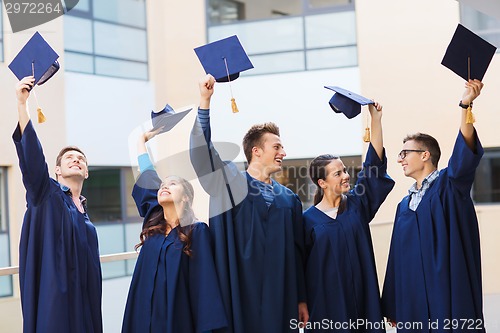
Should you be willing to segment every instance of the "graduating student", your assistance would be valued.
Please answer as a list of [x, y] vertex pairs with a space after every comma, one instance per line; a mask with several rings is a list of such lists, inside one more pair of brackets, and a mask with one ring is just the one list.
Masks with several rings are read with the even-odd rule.
[[[227, 322], [216, 275], [208, 227], [205, 223], [197, 221], [192, 208], [194, 194], [192, 185], [185, 179], [175, 176], [170, 176], [161, 181], [150, 160], [146, 150], [145, 143], [159, 132], [161, 129], [147, 132], [139, 138], [138, 148], [140, 154], [138, 158], [141, 173], [134, 187], [132, 194], [140, 214], [145, 219], [140, 237], [140, 252], [133, 275], [125, 310], [122, 329], [123, 333], [141, 333], [146, 332], [169, 333], [201, 333], [226, 326]], [[180, 120], [174, 116], [163, 123]]]
[[[305, 240], [307, 257], [306, 272], [307, 299], [310, 318], [306, 332], [385, 332], [380, 304], [380, 296], [369, 224], [394, 185], [394, 181], [386, 174], [387, 162], [383, 145], [381, 120], [382, 114], [382, 107], [379, 103], [369, 104], [372, 134], [362, 171], [359, 173], [357, 182], [354, 188], [350, 188], [350, 177], [344, 164], [338, 156], [330, 155], [321, 155], [313, 159], [309, 167], [310, 178], [317, 187], [313, 206], [304, 212]], [[328, 327], [318, 326], [324, 320], [335, 324]], [[347, 104], [357, 103], [356, 101], [348, 100]], [[349, 324], [355, 322], [355, 327]]]
[[192, 147], [191, 160], [203, 186], [210, 195], [210, 229], [213, 239], [217, 272], [229, 321], [229, 327], [222, 332], [248, 333], [259, 332], [293, 332], [293, 322], [306, 322], [308, 317], [303, 272], [304, 251], [302, 217], [302, 205], [297, 195], [271, 178], [272, 174], [282, 169], [282, 160], [286, 155], [280, 139], [278, 127], [273, 122], [252, 126], [243, 139], [244, 151], [249, 164], [246, 172], [239, 172], [232, 163], [223, 162], [212, 144], [209, 114], [210, 99], [213, 93], [215, 80], [212, 75], [208, 75], [199, 82], [201, 98], [197, 121], [192, 132], [191, 143]]
[[[409, 193], [399, 204], [397, 209], [383, 291], [382, 301], [385, 316], [398, 325], [398, 332], [409, 332], [413, 331], [404, 329], [405, 323], [421, 323], [423, 327], [421, 332], [448, 332], [483, 331], [481, 272], [479, 234], [476, 215], [470, 193], [476, 169], [483, 154], [483, 149], [473, 125], [466, 123], [466, 109], [479, 94], [484, 85], [478, 80], [466, 82], [466, 88], [461, 103], [466, 107], [460, 111], [461, 122], [460, 129], [448, 167], [441, 170], [437, 169], [440, 156], [439, 143], [430, 135], [419, 133], [407, 136], [403, 141], [403, 148], [398, 157], [398, 162], [402, 165], [405, 176], [415, 179], [416, 183], [409, 189]], [[465, 326], [455, 326], [451, 320], [465, 321]]]
[[[484, 152], [474, 127], [471, 115], [472, 103], [479, 95], [483, 87], [482, 79], [496, 48], [459, 24], [442, 63], [466, 80], [464, 93], [460, 102], [460, 128], [447, 168], [437, 170], [441, 153], [437, 140], [430, 135], [418, 133], [403, 138], [403, 148], [398, 156], [398, 162], [402, 165], [405, 176], [413, 178], [415, 182], [397, 207], [382, 297], [383, 314], [395, 324], [399, 332], [415, 332], [415, 325], [421, 325], [418, 332], [484, 332], [483, 320], [480, 245], [478, 223], [470, 193], [478, 164]], [[468, 77], [477, 79], [467, 81]]]
[[26, 191], [27, 208], [22, 226], [19, 250], [19, 272], [21, 301], [23, 317], [23, 333], [48, 332], [102, 333], [101, 299], [102, 295], [102, 280], [96, 229], [90, 220], [86, 210], [86, 200], [81, 194], [84, 181], [88, 176], [88, 165], [86, 157], [79, 148], [72, 146], [64, 147], [56, 157], [55, 180], [49, 176], [45, 157], [30, 117], [27, 102], [30, 92], [36, 85], [46, 81], [56, 71], [49, 72], [57, 57], [55, 53], [37, 32], [9, 66], [20, 79], [16, 87], [17, 103], [19, 122], [13, 136]]

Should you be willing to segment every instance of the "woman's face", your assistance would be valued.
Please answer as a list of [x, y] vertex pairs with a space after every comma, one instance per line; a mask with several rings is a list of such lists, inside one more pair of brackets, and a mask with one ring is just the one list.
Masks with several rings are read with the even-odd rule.
[[350, 177], [343, 162], [339, 159], [333, 159], [326, 167], [326, 176], [324, 180], [321, 180], [321, 184], [320, 184], [325, 192], [329, 192], [338, 195], [348, 192], [350, 189]]
[[178, 204], [187, 199], [184, 190], [181, 180], [177, 177], [172, 176], [166, 178], [161, 185], [161, 186], [157, 193], [157, 199], [160, 204], [167, 203], [171, 203]]

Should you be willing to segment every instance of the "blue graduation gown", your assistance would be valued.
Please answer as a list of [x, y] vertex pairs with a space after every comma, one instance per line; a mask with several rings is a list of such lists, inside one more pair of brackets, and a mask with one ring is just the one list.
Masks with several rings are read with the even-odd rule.
[[[215, 263], [229, 322], [229, 327], [219, 332], [250, 333], [258, 332], [262, 333], [291, 332], [290, 320], [298, 318], [298, 302], [306, 302], [304, 274], [304, 246], [301, 203], [297, 195], [287, 188], [273, 180], [272, 185], [275, 198], [269, 208], [257, 187], [257, 181], [244, 172], [238, 172], [233, 163], [223, 162], [211, 142], [209, 126], [203, 131], [197, 120], [191, 134], [191, 160], [204, 188], [210, 195], [210, 230], [214, 242]], [[193, 150], [193, 148], [205, 149], [205, 154]]]
[[[306, 253], [307, 253], [306, 276], [310, 329], [306, 332], [385, 332], [380, 304], [380, 296], [369, 224], [395, 183], [386, 173], [387, 164], [386, 157], [381, 161], [370, 143], [362, 171], [359, 175], [356, 185], [347, 195], [346, 210], [333, 219], [314, 206], [310, 207], [304, 214]], [[313, 324], [319, 323], [326, 319], [332, 324], [315, 330]], [[355, 327], [348, 324], [355, 322]], [[358, 318], [366, 322], [358, 322]]]
[[24, 332], [57, 332], [90, 333], [102, 332], [101, 299], [102, 295], [101, 270], [96, 229], [84, 214], [80, 213], [70, 197], [61, 188], [59, 183], [49, 177], [47, 166], [41, 145], [30, 120], [21, 137], [19, 125], [15, 131], [13, 137], [26, 190], [27, 208], [22, 226], [19, 250], [19, 273]]
[[[409, 196], [405, 197], [398, 206], [395, 219], [382, 298], [383, 314], [401, 325], [408, 323], [421, 323], [422, 327], [418, 332], [484, 332], [483, 324], [480, 248], [478, 223], [470, 193], [477, 167], [483, 154], [483, 149], [475, 133], [475, 152], [466, 145], [463, 135], [459, 133], [447, 168], [440, 171], [439, 176], [431, 185], [425, 194], [416, 211], [409, 210]], [[400, 328], [398, 332], [415, 332], [415, 329]], [[452, 325], [452, 320], [458, 321], [458, 326]]]
[[[175, 228], [166, 236], [158, 234], [147, 238], [141, 249], [134, 271], [129, 292], [123, 321], [122, 332], [127, 333], [131, 332], [138, 333], [152, 332], [165, 333], [199, 333], [226, 326], [227, 322], [219, 289], [212, 254], [210, 235], [207, 225], [201, 221], [182, 228], [184, 233], [188, 233], [190, 228], [193, 228], [191, 245], [192, 257], [187, 256], [182, 250], [184, 245], [178, 236], [177, 229], [182, 227]], [[147, 221], [152, 213], [162, 209], [157, 200], [157, 190], [160, 185], [160, 181], [155, 171], [147, 170], [141, 174], [133, 190], [133, 195], [140, 213]], [[157, 182], [156, 190], [150, 187], [141, 189], [137, 184]]]

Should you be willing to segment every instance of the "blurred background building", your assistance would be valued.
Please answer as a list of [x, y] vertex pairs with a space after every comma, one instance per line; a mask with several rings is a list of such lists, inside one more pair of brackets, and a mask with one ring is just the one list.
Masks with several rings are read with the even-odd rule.
[[[240, 144], [245, 131], [254, 123], [273, 121], [279, 125], [287, 155], [284, 171], [275, 178], [299, 194], [306, 208], [311, 205], [314, 188], [307, 178], [308, 162], [319, 153], [339, 154], [355, 180], [366, 148], [362, 139], [368, 111], [351, 120], [332, 112], [328, 104], [331, 94], [324, 85], [338, 85], [377, 100], [384, 105], [384, 138], [390, 173], [397, 184], [371, 224], [380, 284], [383, 280], [396, 205], [411, 186], [413, 179], [405, 178], [396, 160], [404, 135], [420, 131], [438, 138], [443, 153], [440, 168], [447, 164], [459, 127], [459, 103], [464, 87], [463, 80], [439, 64], [457, 25], [461, 23], [496, 46], [500, 46], [500, 7], [493, 0], [467, 1], [486, 14], [455, 0], [195, 0], [188, 1], [139, 0], [80, 0], [74, 9], [59, 18], [30, 30], [12, 33], [4, 5], [0, 6], [0, 107], [3, 111], [0, 126], [0, 267], [17, 266], [19, 234], [25, 209], [25, 193], [11, 136], [17, 122], [15, 90], [16, 79], [7, 66], [35, 31], [39, 31], [60, 55], [61, 71], [46, 84], [36, 88], [39, 102], [48, 118], [47, 123], [34, 124], [41, 140], [50, 170], [54, 170], [55, 158], [62, 145], [77, 145], [87, 153], [91, 172], [83, 191], [89, 200], [89, 213], [98, 230], [101, 255], [133, 251], [142, 223], [130, 194], [136, 173], [135, 138], [152, 110], [161, 110], [167, 102], [175, 108], [198, 103], [198, 80], [205, 74], [192, 48], [236, 34], [256, 68], [245, 72], [230, 86], [217, 83], [212, 103], [212, 131], [214, 141]], [[485, 87], [474, 105], [477, 129], [485, 150], [471, 194], [476, 204], [481, 233], [484, 304], [488, 332], [500, 332], [500, 246], [498, 240], [500, 232], [500, 121], [497, 94], [500, 90], [500, 57], [496, 54], [484, 79]], [[119, 332], [134, 259], [103, 263], [103, 304], [105, 332]], [[21, 332], [21, 315], [17, 274], [0, 276], [0, 332]], [[196, 114], [194, 110], [173, 131], [158, 138], [152, 149], [156, 161], [163, 161], [188, 149], [188, 135]], [[195, 207], [200, 218], [207, 219], [207, 196], [197, 184]], [[189, 171], [189, 163], [162, 164], [159, 170], [162, 175]], [[231, 112], [231, 89], [240, 110], [236, 115]], [[235, 160], [244, 168], [244, 155], [240, 152]], [[32, 115], [35, 116], [35, 101], [30, 98]]]

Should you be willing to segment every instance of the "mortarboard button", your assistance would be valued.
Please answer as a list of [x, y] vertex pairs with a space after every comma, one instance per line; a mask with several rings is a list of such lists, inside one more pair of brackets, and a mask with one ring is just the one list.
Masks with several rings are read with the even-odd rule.
[[443, 58], [441, 64], [448, 68], [465, 80], [473, 79], [482, 80], [491, 61], [496, 51], [496, 47], [483, 39], [459, 23]]
[[193, 108], [192, 106], [182, 108], [183, 111], [177, 112], [168, 104], [166, 104], [165, 108], [158, 112], [151, 112], [152, 123], [153, 125], [153, 130], [158, 130], [156, 129], [162, 128], [158, 134], [164, 133], [171, 130], [174, 126], [184, 118]]
[[38, 32], [35, 33], [15, 57], [9, 65], [11, 70], [19, 80], [28, 76], [34, 76], [35, 78], [34, 85], [40, 85], [49, 80], [58, 70], [60, 66], [57, 60], [59, 56], [50, 46]]
[[240, 72], [253, 68], [253, 66], [249, 59], [236, 35], [207, 44], [194, 49], [206, 73], [213, 75], [217, 82], [225, 82], [232, 81], [238, 78]]
[[325, 88], [332, 90], [336, 92], [330, 100], [329, 104], [333, 111], [337, 113], [342, 113], [349, 119], [353, 118], [358, 115], [361, 111], [361, 105], [373, 104], [374, 102], [369, 99], [342, 88], [335, 86], [325, 86]]

